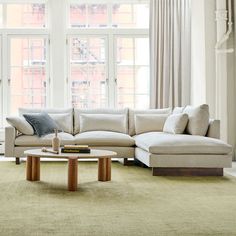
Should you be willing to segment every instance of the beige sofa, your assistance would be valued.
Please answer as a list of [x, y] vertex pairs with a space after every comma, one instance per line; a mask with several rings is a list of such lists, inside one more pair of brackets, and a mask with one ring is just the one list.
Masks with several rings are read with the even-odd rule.
[[[189, 175], [222, 175], [224, 167], [231, 167], [232, 157], [232, 147], [220, 140], [220, 122], [217, 120], [210, 120], [208, 130], [206, 136], [179, 134], [174, 135], [160, 131], [151, 131], [136, 135], [135, 119], [135, 115], [140, 114], [162, 114], [168, 116], [171, 111], [169, 108], [165, 109], [141, 110], [125, 109], [45, 109], [19, 109], [19, 110], [19, 115], [27, 113], [38, 113], [42, 111], [47, 112], [63, 130], [59, 135], [61, 141], [61, 145], [68, 144], [86, 144], [98, 149], [107, 149], [117, 152], [117, 158], [121, 158], [127, 160], [127, 158], [134, 158], [149, 167], [153, 168], [153, 175]], [[5, 157], [16, 157], [17, 162], [24, 154], [24, 150], [46, 146], [50, 146], [53, 134], [49, 134], [40, 138], [35, 135], [28, 135], [20, 134], [12, 125], [5, 128]], [[114, 127], [109, 127], [110, 120], [102, 124], [107, 117], [111, 117]], [[117, 117], [122, 119], [122, 123], [117, 120]], [[104, 126], [101, 131], [98, 129]]]

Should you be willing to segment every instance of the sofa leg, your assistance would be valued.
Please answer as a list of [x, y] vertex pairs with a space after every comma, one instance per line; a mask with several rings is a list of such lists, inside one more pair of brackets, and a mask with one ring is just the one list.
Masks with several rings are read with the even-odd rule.
[[119, 157], [118, 162], [125, 166], [129, 166], [133, 165], [133, 161], [132, 160], [128, 160], [128, 158], [120, 158]]
[[18, 157], [16, 157], [15, 160], [16, 165], [19, 165], [20, 163], [20, 158]]
[[155, 176], [223, 176], [223, 168], [169, 168], [155, 167], [153, 168], [152, 169], [152, 175]]

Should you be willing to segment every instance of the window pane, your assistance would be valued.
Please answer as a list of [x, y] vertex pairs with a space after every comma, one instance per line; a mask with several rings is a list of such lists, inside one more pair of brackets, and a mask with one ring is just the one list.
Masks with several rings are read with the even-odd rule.
[[70, 7], [70, 26], [73, 27], [86, 27], [87, 23], [86, 16], [87, 18], [87, 13], [86, 4], [71, 4]]
[[129, 38], [117, 38], [117, 53], [116, 64], [117, 86], [117, 103], [118, 107], [146, 108], [148, 108], [149, 104], [149, 50], [148, 48], [149, 42], [147, 38], [137, 38], [131, 37]]
[[73, 27], [106, 27], [108, 24], [108, 18], [107, 5], [105, 4], [71, 4], [70, 7], [70, 26]]
[[112, 26], [115, 27], [119, 27], [128, 28], [126, 27], [133, 28], [148, 28], [149, 26], [149, 8], [148, 4], [114, 4], [112, 7]]
[[72, 104], [74, 107], [85, 108], [94, 108], [105, 107], [107, 103], [106, 74], [105, 47], [105, 38], [90, 37], [92, 38], [74, 38], [74, 37], [70, 39], [70, 74], [71, 94]]
[[45, 4], [33, 3], [31, 4], [7, 4], [6, 7], [6, 13], [7, 17], [6, 22], [6, 27], [25, 27], [40, 28], [45, 27], [46, 21], [45, 8]]
[[10, 79], [9, 83], [10, 87], [11, 102], [10, 107], [11, 108], [10, 113], [13, 114], [17, 113], [19, 107], [40, 108], [46, 106], [46, 44], [46, 40], [43, 38], [11, 38], [10, 41]]

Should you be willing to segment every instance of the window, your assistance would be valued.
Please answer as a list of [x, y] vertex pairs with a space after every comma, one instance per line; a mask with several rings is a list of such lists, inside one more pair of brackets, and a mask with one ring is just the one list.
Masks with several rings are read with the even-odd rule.
[[135, 28], [148, 28], [149, 24], [149, 9], [148, 4], [113, 4], [112, 7], [112, 26], [114, 27]]
[[45, 4], [37, 3], [33, 3], [29, 4], [6, 4], [6, 27], [9, 28], [44, 28], [46, 25], [46, 23]]
[[70, 26], [73, 27], [104, 27], [108, 26], [108, 12], [107, 5], [105, 4], [71, 4], [70, 7]]
[[116, 58], [116, 67], [117, 89], [117, 107], [124, 107], [126, 106], [131, 107], [141, 108], [149, 106], [149, 52], [148, 46], [149, 48], [148, 38], [144, 38], [130, 37], [125, 36], [123, 37], [117, 37], [116, 42], [116, 51], [117, 49]]
[[10, 113], [12, 114], [17, 113], [19, 107], [33, 107], [40, 108], [46, 106], [46, 45], [47, 40], [43, 37], [35, 37], [29, 36], [24, 38], [14, 37], [9, 39], [10, 49], [10, 75], [9, 79], [10, 95], [11, 100], [10, 105]]
[[106, 70], [107, 66], [107, 62], [106, 58], [105, 51], [106, 38], [100, 37], [70, 37], [70, 76], [72, 105], [75, 107], [85, 108], [106, 107], [107, 105], [107, 95], [106, 80], [107, 74]]
[[3, 48], [1, 55], [2, 78], [2, 96], [5, 98], [0, 101], [3, 110], [1, 114], [5, 116], [18, 113], [18, 108], [21, 107], [36, 108], [45, 107], [48, 103], [48, 97], [49, 89], [48, 83], [49, 79], [48, 48], [47, 15], [47, 4], [41, 0], [39, 2], [30, 0], [26, 3], [25, 1], [11, 1], [0, 4], [0, 32], [1, 44]]
[[69, 72], [68, 76], [69, 80], [68, 86], [71, 105], [75, 107], [84, 108], [117, 107], [149, 108], [149, 42], [148, 38], [149, 16], [149, 6], [148, 1], [124, 1], [119, 4], [119, 1], [105, 1], [91, 2], [73, 1], [69, 7], [68, 44], [69, 56]]

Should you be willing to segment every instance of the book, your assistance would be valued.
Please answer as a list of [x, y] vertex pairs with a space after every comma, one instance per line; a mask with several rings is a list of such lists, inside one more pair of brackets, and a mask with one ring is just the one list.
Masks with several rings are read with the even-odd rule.
[[76, 149], [85, 150], [89, 149], [89, 146], [87, 145], [64, 145], [64, 149]]
[[65, 150], [65, 148], [61, 148], [61, 152], [64, 153], [90, 153], [90, 149], [70, 149], [66, 148]]

